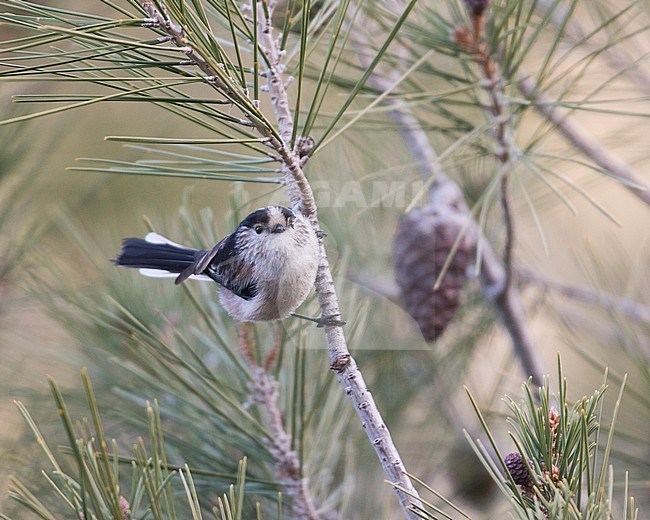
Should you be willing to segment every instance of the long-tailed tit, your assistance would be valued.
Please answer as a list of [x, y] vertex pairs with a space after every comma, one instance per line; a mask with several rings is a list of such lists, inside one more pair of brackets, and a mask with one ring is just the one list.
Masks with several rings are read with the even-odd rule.
[[149, 233], [145, 239], [129, 238], [123, 241], [121, 254], [112, 262], [120, 266], [140, 269], [143, 275], [158, 277], [175, 277], [177, 285], [189, 278], [212, 279], [221, 286], [220, 299], [224, 307], [233, 318], [240, 321], [268, 321], [287, 317], [303, 302], [314, 285], [319, 259], [319, 241], [316, 233], [308, 221], [301, 215], [281, 206], [269, 206], [257, 210], [246, 217], [234, 231], [209, 250], [197, 250], [179, 245], [155, 233]]

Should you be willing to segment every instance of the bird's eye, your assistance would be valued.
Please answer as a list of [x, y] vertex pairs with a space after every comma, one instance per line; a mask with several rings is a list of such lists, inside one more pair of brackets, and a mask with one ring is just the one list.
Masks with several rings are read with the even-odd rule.
[[260, 225], [258, 225], [254, 227], [255, 232], [259, 235], [260, 234], [263, 232], [263, 227]]

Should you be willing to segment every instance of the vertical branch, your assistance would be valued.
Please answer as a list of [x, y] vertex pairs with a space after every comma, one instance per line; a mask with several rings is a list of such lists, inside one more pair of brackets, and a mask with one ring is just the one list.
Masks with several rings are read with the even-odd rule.
[[500, 199], [504, 221], [505, 239], [503, 258], [505, 276], [502, 291], [504, 297], [511, 289], [515, 235], [514, 221], [509, 196], [509, 180], [511, 165], [512, 132], [511, 131], [508, 104], [504, 90], [505, 82], [499, 71], [498, 63], [491, 57], [487, 43], [482, 41], [482, 31], [484, 27], [484, 12], [487, 2], [475, 2], [474, 6], [478, 8], [471, 12], [472, 25], [471, 34], [467, 36], [466, 45], [468, 52], [474, 56], [483, 77], [483, 86], [488, 95], [489, 104], [485, 106], [488, 121], [492, 129], [494, 141], [494, 155], [500, 167]]
[[[504, 78], [500, 75], [498, 63], [490, 54], [489, 46], [481, 39], [484, 26], [484, 12], [489, 4], [489, 0], [466, 0], [472, 22], [472, 28], [458, 27], [455, 34], [457, 42], [475, 59], [483, 78], [482, 85], [488, 95], [489, 101], [485, 108], [493, 130], [494, 144], [494, 155], [500, 167], [500, 200], [504, 219], [505, 239], [503, 258], [503, 267], [500, 274], [492, 268], [487, 276], [497, 275], [502, 282], [500, 289], [494, 296], [502, 320], [509, 331], [519, 358], [527, 374], [532, 377], [533, 383], [539, 386], [543, 384], [544, 368], [525, 323], [526, 319], [517, 289], [513, 286], [515, 229], [509, 193], [509, 176], [512, 163], [512, 136]], [[493, 251], [486, 251], [490, 257]]]
[[[267, 58], [267, 66], [265, 72], [268, 90], [282, 141], [280, 153], [282, 160], [282, 171], [291, 206], [296, 207], [304, 214], [311, 217], [312, 224], [318, 224], [316, 205], [309, 203], [314, 200], [311, 188], [302, 171], [302, 166], [297, 155], [291, 148], [291, 142], [294, 126], [287, 92], [284, 81], [285, 66], [282, 62], [278, 45], [274, 40], [271, 16], [276, 2], [268, 1], [264, 7], [261, 2], [253, 0], [253, 7], [256, 11], [258, 23], [257, 32], [260, 45]], [[310, 195], [303, 198], [302, 193]]]
[[316, 520], [320, 518], [309, 491], [307, 479], [303, 477], [300, 461], [297, 453], [291, 447], [293, 438], [285, 431], [282, 414], [277, 405], [278, 395], [278, 383], [267, 372], [263, 367], [258, 366], [252, 354], [254, 347], [251, 338], [251, 325], [243, 322], [239, 327], [239, 348], [250, 367], [253, 376], [249, 386], [251, 401], [259, 406], [266, 420], [270, 434], [268, 441], [270, 448], [278, 473], [283, 485], [283, 491], [292, 498], [291, 506], [292, 510], [292, 517], [301, 519]]
[[500, 191], [500, 197], [505, 229], [505, 239], [503, 259], [505, 270], [505, 276], [503, 288], [504, 293], [510, 290], [512, 285], [513, 272], [514, 268], [513, 259], [513, 253], [515, 241], [515, 229], [511, 206], [510, 207], [509, 186], [509, 177], [508, 172], [504, 172], [501, 180]]
[[[400, 132], [404, 143], [420, 166], [420, 173], [425, 182], [431, 182], [429, 193], [429, 202], [441, 211], [463, 214], [469, 220], [471, 229], [467, 232], [475, 232], [479, 239], [482, 254], [480, 276], [484, 294], [487, 300], [496, 304], [501, 320], [512, 340], [513, 346], [525, 374], [532, 377], [535, 384], [542, 385], [545, 369], [531, 335], [517, 288], [513, 286], [510, 279], [512, 268], [504, 268], [487, 240], [480, 232], [464, 199], [462, 191], [458, 185], [445, 174], [427, 134], [406, 102], [398, 96], [386, 98], [384, 102], [389, 108], [389, 116], [396, 124]], [[369, 85], [381, 92], [385, 91], [393, 85], [399, 76], [399, 70], [382, 70], [378, 68], [368, 81]], [[369, 67], [369, 61], [362, 49], [368, 46], [368, 42], [363, 40], [364, 31], [360, 29], [352, 32], [353, 41], [359, 49], [357, 55], [362, 67]], [[509, 205], [505, 210], [509, 231], [505, 234], [509, 242], [506, 246], [508, 266], [512, 263], [512, 246], [513, 228]], [[507, 118], [494, 116], [499, 120], [497, 135], [501, 135], [504, 142], [509, 136]], [[358, 26], [368, 29], [373, 22], [363, 15], [357, 15]], [[503, 146], [501, 156], [507, 165], [510, 158], [508, 146]], [[502, 190], [508, 191], [507, 179], [502, 185]], [[395, 2], [390, 3], [394, 11], [398, 6]], [[395, 52], [404, 53], [404, 48], [398, 48]], [[483, 25], [477, 21], [474, 26], [479, 28]]]
[[290, 146], [293, 129], [293, 118], [289, 104], [288, 96], [284, 81], [285, 66], [282, 62], [279, 48], [273, 37], [273, 29], [271, 15], [277, 2], [273, 0], [253, 0], [253, 7], [257, 12], [258, 27], [256, 28], [258, 35], [258, 40], [267, 59], [267, 65], [265, 73], [268, 89], [273, 107], [280, 135], [285, 146]]
[[[331, 368], [353, 403], [365, 430], [379, 458], [384, 471], [391, 482], [398, 485], [394, 488], [407, 518], [416, 519], [410, 505], [419, 503], [418, 494], [406, 473], [405, 467], [374, 400], [365, 383], [364, 379], [348, 349], [342, 326], [330, 324], [324, 327]], [[259, 28], [259, 41], [268, 57], [266, 75], [268, 88], [276, 115], [279, 130], [283, 140], [282, 147], [278, 150], [283, 161], [283, 172], [291, 203], [297, 205], [319, 232], [317, 209], [312, 189], [302, 169], [302, 162], [297, 149], [292, 151], [290, 141], [293, 130], [293, 119], [290, 111], [287, 92], [284, 83], [284, 69], [277, 43], [273, 36], [271, 17], [275, 2], [269, 2], [266, 9], [258, 8]], [[324, 246], [321, 241], [320, 258], [315, 285], [322, 316], [326, 319], [332, 320], [341, 316], [334, 282]]]

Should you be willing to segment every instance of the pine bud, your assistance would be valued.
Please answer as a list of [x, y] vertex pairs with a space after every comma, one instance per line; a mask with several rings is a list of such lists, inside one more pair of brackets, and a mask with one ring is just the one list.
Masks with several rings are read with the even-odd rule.
[[[476, 234], [471, 226], [466, 226], [466, 215], [441, 211], [429, 205], [414, 210], [404, 216], [399, 224], [393, 247], [393, 257], [396, 280], [406, 309], [416, 321], [426, 341], [432, 341], [439, 337], [451, 321], [460, 302], [462, 289], [467, 279], [467, 269], [473, 260], [476, 246]], [[453, 255], [439, 286], [434, 289], [435, 283], [452, 251]], [[458, 238], [457, 250], [452, 250]]]
[[559, 420], [560, 418], [559, 413], [555, 408], [551, 408], [548, 415], [549, 425], [551, 432], [556, 433], [556, 431], [559, 425]]
[[124, 496], [120, 496], [119, 499], [119, 504], [121, 509], [122, 515], [122, 520], [129, 520], [131, 517], [131, 513], [130, 506], [127, 500]]
[[462, 25], [458, 26], [454, 29], [453, 36], [455, 41], [463, 50], [468, 51], [473, 47], [474, 43], [474, 39], [472, 34], [466, 26]]
[[490, 4], [490, 0], [464, 0], [466, 6], [468, 10], [472, 16], [478, 17], [482, 16], [485, 10]]
[[522, 486], [528, 486], [531, 482], [531, 475], [529, 466], [533, 466], [530, 464], [526, 464], [521, 456], [518, 452], [512, 452], [507, 455], [504, 461], [507, 468], [515, 483]]

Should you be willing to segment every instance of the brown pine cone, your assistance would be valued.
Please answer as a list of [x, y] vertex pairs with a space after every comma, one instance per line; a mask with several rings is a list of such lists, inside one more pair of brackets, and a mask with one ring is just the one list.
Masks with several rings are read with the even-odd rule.
[[[466, 226], [466, 217], [462, 214], [441, 211], [428, 204], [405, 215], [399, 224], [393, 247], [393, 257], [396, 280], [406, 309], [418, 324], [425, 340], [432, 341], [439, 337], [453, 318], [454, 313], [460, 302], [462, 289], [467, 279], [468, 268], [474, 259], [476, 246], [476, 235], [473, 226]], [[458, 237], [462, 233], [462, 237], [439, 287], [434, 292], [434, 285]]]

